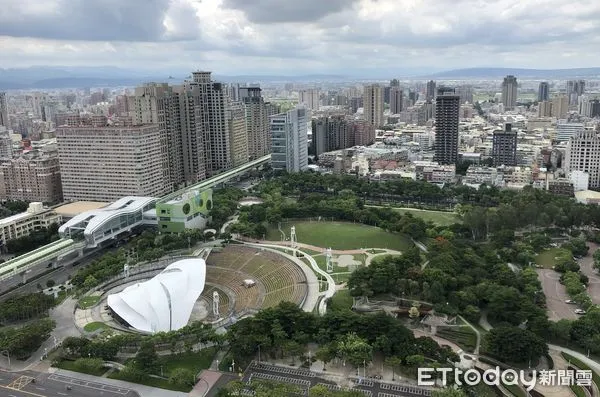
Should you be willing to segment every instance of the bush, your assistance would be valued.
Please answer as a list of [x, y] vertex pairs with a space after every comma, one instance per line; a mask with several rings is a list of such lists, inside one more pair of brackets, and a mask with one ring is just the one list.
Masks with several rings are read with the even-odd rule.
[[131, 366], [126, 366], [119, 371], [119, 378], [125, 380], [133, 382], [139, 382], [144, 380], [147, 378], [147, 374], [143, 371]]
[[101, 371], [103, 367], [104, 363], [102, 359], [98, 358], [80, 358], [75, 361], [73, 365], [81, 372], [88, 373], [95, 373]]
[[195, 383], [195, 374], [188, 369], [184, 368], [176, 368], [171, 372], [171, 376], [169, 378], [169, 383], [181, 386], [193, 386]]
[[54, 280], [50, 279], [48, 280], [47, 280], [46, 284], [47, 288], [51, 288], [55, 286], [56, 284], [56, 282]]

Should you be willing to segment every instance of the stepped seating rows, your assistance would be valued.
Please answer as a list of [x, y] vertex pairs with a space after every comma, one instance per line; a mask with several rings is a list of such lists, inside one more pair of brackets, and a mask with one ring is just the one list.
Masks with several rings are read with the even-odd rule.
[[213, 267], [208, 269], [206, 277], [206, 282], [213, 284], [225, 286], [233, 291], [235, 298], [234, 310], [237, 312], [247, 308], [259, 308], [259, 290], [256, 288], [247, 288], [243, 285], [244, 277], [238, 273], [225, 269]]
[[248, 308], [257, 309], [260, 301], [260, 290], [256, 288], [244, 288], [243, 279], [252, 279], [264, 287], [265, 296], [261, 307], [273, 307], [283, 301], [288, 301], [299, 304], [303, 301], [308, 290], [306, 276], [296, 264], [276, 253], [249, 247], [231, 245], [226, 247], [220, 252], [212, 252], [207, 261], [207, 282], [225, 286], [234, 291], [236, 298], [234, 306], [235, 311]]
[[[223, 291], [216, 287], [212, 286], [207, 286], [201, 295], [212, 305], [213, 298], [213, 292], [216, 291], [219, 293], [219, 311], [222, 315], [228, 312], [232, 309], [230, 306], [231, 303], [228, 295]], [[212, 310], [212, 306], [211, 306], [210, 310]]]

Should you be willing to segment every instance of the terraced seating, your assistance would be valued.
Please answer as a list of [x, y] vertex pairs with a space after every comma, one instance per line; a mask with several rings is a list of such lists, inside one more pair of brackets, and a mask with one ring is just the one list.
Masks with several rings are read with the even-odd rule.
[[[202, 296], [212, 305], [213, 295], [213, 292], [216, 291], [219, 293], [219, 308], [220, 314], [225, 314], [232, 309], [230, 300], [228, 295], [223, 291], [216, 287], [212, 286], [207, 286], [203, 292], [202, 291]], [[211, 307], [210, 311], [212, 310], [212, 306]]]
[[[306, 277], [304, 273], [296, 264], [276, 253], [249, 247], [231, 245], [218, 252], [212, 252], [207, 261], [207, 283], [225, 286], [235, 293], [236, 301], [232, 304], [236, 312], [245, 309], [254, 309], [261, 307], [273, 307], [283, 301], [288, 301], [300, 304], [304, 299], [308, 290]], [[252, 279], [265, 288], [247, 288], [243, 286], [244, 279]], [[265, 294], [262, 306], [260, 303], [262, 290]]]

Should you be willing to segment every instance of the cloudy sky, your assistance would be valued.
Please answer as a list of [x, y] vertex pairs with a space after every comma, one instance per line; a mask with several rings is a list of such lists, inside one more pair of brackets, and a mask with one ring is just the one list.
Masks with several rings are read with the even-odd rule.
[[560, 0], [0, 0], [0, 68], [40, 65], [109, 66], [178, 72], [200, 68], [223, 74], [282, 74], [329, 73], [354, 75], [369, 71], [428, 71], [481, 66], [539, 68], [600, 67], [600, 0], [579, 0], [571, 2]]

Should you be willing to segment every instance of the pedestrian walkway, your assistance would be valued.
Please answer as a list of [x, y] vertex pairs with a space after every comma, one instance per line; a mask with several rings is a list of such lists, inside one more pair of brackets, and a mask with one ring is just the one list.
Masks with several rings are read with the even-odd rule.
[[106, 378], [99, 378], [95, 376], [59, 369], [52, 372], [57, 375], [73, 378], [90, 382], [101, 383], [125, 389], [135, 390], [141, 397], [188, 397], [187, 393], [178, 392], [161, 389], [124, 381]]

